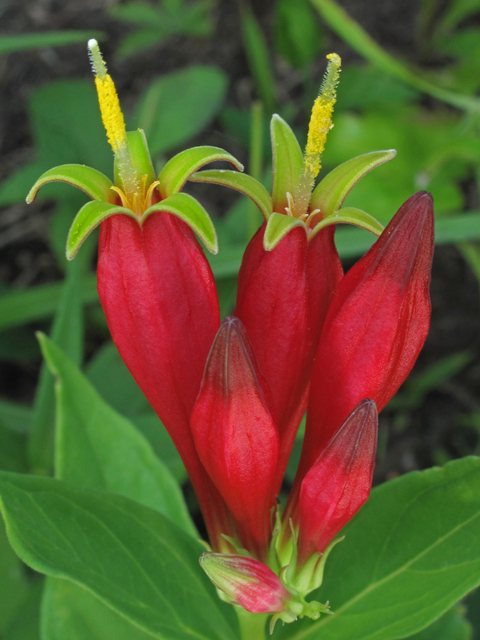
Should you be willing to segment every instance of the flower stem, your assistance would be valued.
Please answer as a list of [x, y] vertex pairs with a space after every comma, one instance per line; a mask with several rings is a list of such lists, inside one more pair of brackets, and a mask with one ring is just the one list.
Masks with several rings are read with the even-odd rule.
[[268, 614], [251, 614], [241, 607], [235, 606], [239, 621], [242, 640], [266, 640], [266, 630], [265, 628]]

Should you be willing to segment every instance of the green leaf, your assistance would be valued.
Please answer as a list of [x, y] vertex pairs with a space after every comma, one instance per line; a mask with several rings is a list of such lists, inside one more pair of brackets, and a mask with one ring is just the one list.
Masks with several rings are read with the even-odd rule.
[[[0, 330], [48, 318], [54, 315], [59, 305], [64, 290], [66, 285], [63, 281], [49, 284], [34, 286], [25, 290], [11, 291], [0, 296]], [[96, 276], [89, 275], [82, 278], [79, 287], [79, 293], [84, 304], [90, 304], [98, 301], [98, 294], [96, 288]]]
[[307, 234], [307, 229], [304, 222], [294, 217], [274, 212], [269, 219], [265, 231], [263, 244], [266, 251], [270, 251], [274, 249], [281, 240], [295, 227], [303, 227]]
[[57, 379], [56, 390], [57, 408], [56, 431], [56, 477], [82, 487], [115, 492], [158, 510], [191, 535], [197, 535], [190, 519], [179, 487], [163, 464], [157, 459], [148, 443], [130, 422], [110, 408], [102, 399], [70, 359], [52, 342], [41, 334], [40, 341], [43, 353], [50, 369]]
[[146, 184], [149, 185], [153, 183], [156, 178], [147, 140], [144, 132], [141, 128], [136, 130], [127, 132], [127, 142], [134, 166], [140, 177], [146, 176]]
[[315, 236], [321, 229], [333, 224], [347, 224], [361, 228], [370, 232], [377, 236], [380, 236], [384, 229], [383, 225], [371, 215], [359, 209], [352, 207], [345, 207], [326, 217], [313, 228], [310, 238]]
[[464, 606], [456, 605], [448, 611], [436, 621], [425, 629], [409, 637], [409, 640], [471, 640], [472, 636], [472, 629], [471, 624], [464, 618]]
[[0, 414], [0, 469], [19, 472], [26, 472], [28, 468], [26, 452], [26, 439], [24, 434], [6, 427]]
[[471, 96], [454, 92], [436, 85], [424, 78], [422, 72], [418, 69], [411, 69], [404, 63], [393, 57], [380, 47], [363, 29], [360, 25], [351, 18], [345, 10], [332, 0], [310, 0], [327, 24], [334, 30], [337, 35], [367, 60], [380, 69], [399, 79], [413, 87], [453, 106], [476, 113], [480, 113], [480, 100]]
[[170, 196], [146, 210], [141, 217], [141, 225], [148, 216], [154, 213], [164, 211], [172, 214], [183, 220], [200, 238], [210, 252], [214, 254], [218, 253], [218, 242], [214, 226], [207, 212], [198, 201], [188, 194], [182, 193], [177, 193]]
[[79, 249], [82, 244], [93, 230], [104, 220], [112, 215], [121, 214], [129, 216], [139, 223], [139, 218], [131, 209], [101, 201], [95, 200], [85, 204], [79, 211], [74, 219], [68, 235], [66, 254], [68, 260], [73, 260]]
[[3, 34], [0, 37], [0, 54], [3, 54], [37, 48], [65, 46], [76, 43], [85, 43], [89, 38], [103, 39], [103, 33], [94, 31], [73, 31], [61, 31], [11, 35], [11, 36]]
[[3, 399], [0, 399], [0, 418], [4, 426], [15, 432], [27, 434], [30, 431], [32, 419], [32, 410], [27, 406]]
[[311, 209], [320, 209], [324, 218], [338, 211], [342, 205], [346, 197], [353, 187], [368, 173], [377, 167], [392, 159], [396, 156], [396, 151], [392, 149], [393, 150], [370, 152], [352, 159], [339, 165], [323, 178], [314, 191], [311, 198]]
[[163, 640], [231, 640], [239, 637], [233, 608], [219, 601], [213, 586], [200, 569], [198, 558], [203, 549], [202, 545], [177, 528], [158, 512], [123, 497], [108, 493], [82, 489], [58, 480], [0, 472], [0, 499], [10, 541], [16, 552], [34, 569], [56, 577], [68, 579], [85, 587], [114, 609], [146, 631]]
[[71, 185], [85, 192], [88, 196], [94, 200], [108, 201], [112, 193], [111, 189], [112, 181], [103, 174], [95, 169], [82, 165], [64, 165], [50, 169], [43, 174], [35, 183], [29, 192], [26, 200], [29, 204], [34, 201], [40, 187], [48, 183], [55, 182], [63, 182]]
[[3, 522], [0, 521], [0, 591], [1, 595], [0, 602], [0, 633], [2, 638], [7, 629], [8, 629], [28, 597], [31, 589], [31, 586], [27, 579], [25, 567], [13, 551], [8, 541]]
[[[65, 284], [51, 330], [51, 338], [77, 363], [81, 363], [83, 356], [83, 347], [84, 331], [82, 301], [79, 290], [80, 279], [84, 266], [81, 260], [69, 264]], [[53, 383], [53, 377], [43, 363], [40, 375], [40, 379], [35, 398], [32, 425], [29, 443], [29, 456], [32, 467], [38, 472], [48, 473], [51, 469], [53, 460], [54, 406], [55, 405]]]
[[42, 603], [42, 640], [150, 640], [159, 636], [152, 635], [140, 629], [119, 615], [83, 588], [68, 581], [55, 578], [47, 578]]
[[300, 176], [303, 170], [303, 155], [295, 135], [289, 126], [278, 114], [273, 114], [270, 127], [272, 144], [273, 174], [272, 196], [273, 210], [279, 213], [283, 212], [284, 208], [287, 205], [286, 194], [288, 192], [293, 195], [297, 188]]
[[226, 75], [219, 69], [212, 67], [199, 65], [166, 75], [150, 84], [138, 107], [136, 119], [138, 126], [144, 129], [153, 156], [176, 147], [185, 142], [204, 129], [217, 113], [223, 103], [228, 83]]
[[205, 170], [194, 174], [188, 179], [193, 182], [210, 183], [225, 186], [238, 191], [252, 200], [260, 210], [266, 221], [272, 213], [272, 201], [270, 195], [264, 186], [259, 182], [247, 174], [243, 174], [228, 170]]
[[480, 582], [480, 459], [471, 457], [451, 462], [444, 467], [411, 473], [375, 488], [368, 502], [342, 532], [346, 539], [334, 549], [326, 565], [324, 583], [314, 599], [324, 602], [328, 599], [334, 614], [323, 618], [313, 624], [300, 623], [288, 633], [281, 632], [278, 636], [299, 640], [345, 638], [352, 640], [391, 640], [408, 636], [421, 630], [434, 621]]
[[249, 7], [242, 3], [239, 5], [240, 9], [241, 25], [243, 42], [250, 69], [254, 79], [258, 95], [264, 104], [266, 109], [269, 114], [274, 111], [276, 102], [276, 91], [274, 73], [270, 62], [271, 58], [265, 39], [259, 24], [253, 13]]
[[19, 610], [1, 640], [40, 640], [40, 610], [43, 582], [43, 580], [37, 580], [31, 586], [28, 596]]
[[312, 62], [322, 47], [323, 35], [308, 0], [298, 0], [294, 3], [289, 0], [280, 0], [276, 3], [275, 38], [275, 45], [278, 53], [288, 61], [293, 67], [303, 70]]
[[209, 146], [203, 146], [184, 150], [169, 160], [160, 173], [158, 179], [160, 183], [159, 189], [162, 199], [179, 192], [183, 187], [190, 176], [203, 166], [211, 162], [222, 161], [228, 162], [232, 165], [239, 171], [244, 171], [243, 165], [227, 152], [217, 147]]

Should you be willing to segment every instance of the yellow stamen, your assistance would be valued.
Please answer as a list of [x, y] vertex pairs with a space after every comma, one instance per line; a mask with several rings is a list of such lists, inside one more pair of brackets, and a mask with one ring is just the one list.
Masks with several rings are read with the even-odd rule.
[[95, 81], [102, 120], [106, 131], [108, 140], [116, 157], [120, 175], [125, 191], [129, 197], [133, 198], [134, 194], [139, 192], [139, 182], [133, 165], [128, 147], [124, 118], [120, 106], [117, 92], [111, 76], [107, 73], [107, 69], [96, 40], [92, 39], [87, 43], [95, 76]]
[[321, 157], [324, 150], [327, 136], [329, 132], [333, 127], [332, 120], [333, 111], [336, 100], [336, 88], [338, 84], [341, 60], [337, 54], [333, 53], [326, 56], [329, 62], [319, 94], [313, 106], [312, 110], [304, 159], [304, 169], [294, 196], [295, 206], [295, 216], [300, 217], [307, 212], [315, 179], [321, 170]]

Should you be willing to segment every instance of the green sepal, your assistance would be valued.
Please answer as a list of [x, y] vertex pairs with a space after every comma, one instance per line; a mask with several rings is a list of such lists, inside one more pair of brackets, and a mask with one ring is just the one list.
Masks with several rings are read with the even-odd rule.
[[87, 237], [102, 221], [111, 216], [117, 214], [124, 214], [129, 216], [139, 222], [139, 218], [134, 214], [132, 210], [106, 202], [96, 201], [97, 200], [87, 203], [81, 208], [74, 219], [68, 234], [67, 241], [66, 256], [68, 260], [72, 260]]
[[244, 167], [235, 157], [220, 148], [212, 146], [202, 146], [185, 150], [176, 155], [168, 161], [160, 173], [158, 179], [160, 183], [159, 189], [161, 197], [165, 198], [180, 191], [190, 176], [206, 164], [217, 161], [227, 161], [239, 171], [243, 171]]
[[322, 229], [333, 224], [349, 224], [366, 230], [378, 236], [380, 236], [384, 229], [383, 225], [375, 218], [366, 212], [354, 207], [344, 207], [337, 212], [330, 215], [317, 224], [313, 229], [309, 235], [310, 240]]
[[289, 125], [277, 114], [273, 114], [270, 127], [272, 147], [273, 169], [272, 202], [274, 211], [282, 212], [287, 205], [286, 194], [288, 192], [292, 194], [296, 191], [303, 168], [303, 157], [301, 149], [295, 135]]
[[303, 227], [307, 234], [307, 228], [304, 222], [294, 217], [274, 212], [271, 215], [268, 221], [265, 231], [263, 244], [265, 251], [272, 251], [282, 239], [295, 227]]
[[[146, 185], [149, 185], [156, 180], [154, 169], [149, 150], [145, 134], [142, 129], [137, 129], [139, 130], [127, 132], [127, 143], [132, 161], [133, 166], [140, 180], [146, 175]], [[117, 162], [115, 158], [114, 169], [115, 184], [121, 188], [124, 188], [122, 183]]]
[[176, 193], [157, 203], [146, 210], [140, 218], [140, 224], [143, 224], [146, 218], [153, 213], [158, 212], [168, 212], [178, 217], [182, 220], [198, 235], [209, 251], [213, 254], [218, 254], [218, 242], [216, 232], [213, 224], [207, 212], [198, 201], [188, 194], [182, 193]]
[[28, 194], [26, 201], [29, 204], [34, 201], [38, 191], [43, 185], [53, 182], [63, 182], [71, 185], [85, 192], [88, 196], [94, 200], [108, 202], [109, 198], [114, 195], [111, 189], [112, 183], [110, 179], [100, 172], [93, 168], [77, 164], [68, 164], [52, 168], [44, 173], [35, 183]]
[[393, 150], [378, 151], [367, 153], [356, 157], [341, 164], [334, 169], [323, 178], [312, 194], [310, 206], [311, 210], [320, 209], [324, 218], [339, 210], [347, 195], [359, 180], [375, 168], [394, 158], [397, 152]]
[[204, 183], [211, 183], [225, 186], [238, 191], [252, 200], [257, 206], [265, 219], [268, 220], [272, 212], [272, 200], [270, 195], [264, 186], [259, 182], [247, 174], [239, 173], [229, 170], [206, 170], [193, 174], [189, 179], [190, 181]]

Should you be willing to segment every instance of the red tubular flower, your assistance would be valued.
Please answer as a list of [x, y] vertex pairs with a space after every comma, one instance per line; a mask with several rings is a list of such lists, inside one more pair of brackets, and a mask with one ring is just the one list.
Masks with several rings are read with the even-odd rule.
[[372, 400], [363, 400], [356, 407], [317, 459], [302, 481], [300, 492], [298, 515], [299, 530], [298, 551], [298, 563], [300, 567], [315, 553], [324, 553], [332, 540], [367, 500], [371, 487], [375, 461], [378, 419], [375, 404]]
[[235, 519], [243, 545], [262, 559], [266, 556], [270, 533], [270, 512], [275, 503], [273, 481], [278, 459], [278, 433], [259, 383], [255, 357], [242, 323], [236, 318], [231, 317], [222, 323], [209, 355], [202, 384], [191, 418], [191, 427], [200, 459], [225, 501]]
[[298, 426], [306, 408], [306, 399], [312, 364], [326, 310], [342, 274], [342, 269], [333, 241], [333, 226], [318, 233], [309, 243], [304, 228], [293, 228], [272, 251], [265, 251], [263, 244], [265, 225], [263, 225], [251, 241], [245, 253], [239, 274], [237, 300], [235, 314], [244, 324], [256, 355], [260, 370], [268, 382], [271, 399], [272, 412], [279, 430], [281, 446], [276, 478], [276, 491], [279, 489]]
[[355, 264], [339, 284], [324, 325], [312, 375], [306, 434], [296, 484], [296, 488], [305, 474], [348, 415], [362, 398], [372, 398], [380, 412], [403, 382], [413, 366], [427, 336], [431, 311], [429, 288], [434, 239], [433, 199], [427, 192], [420, 192], [405, 202], [377, 241], [362, 259]]

